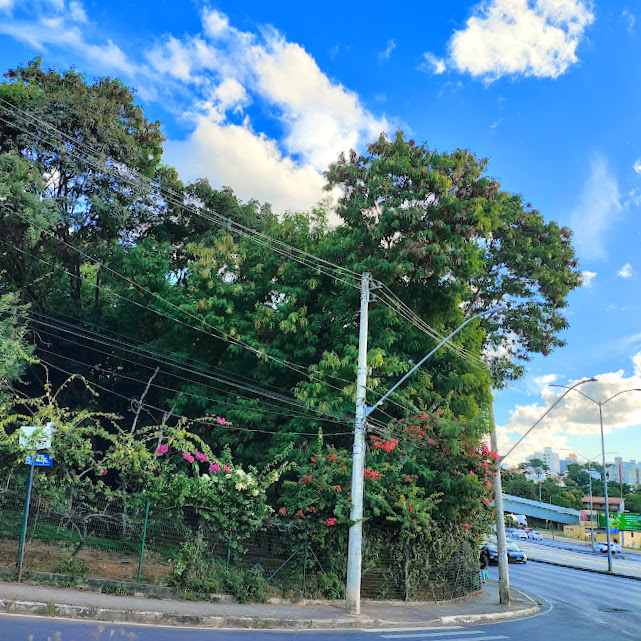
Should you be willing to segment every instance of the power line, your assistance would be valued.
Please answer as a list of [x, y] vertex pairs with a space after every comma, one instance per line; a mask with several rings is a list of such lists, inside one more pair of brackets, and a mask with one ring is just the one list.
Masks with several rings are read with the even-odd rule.
[[[196, 375], [210, 380], [214, 380], [230, 387], [236, 387], [287, 404], [292, 405], [303, 410], [317, 413], [322, 415], [316, 420], [326, 420], [332, 422], [338, 421], [348, 423], [354, 420], [344, 415], [333, 415], [313, 406], [307, 406], [296, 399], [267, 391], [255, 386], [244, 385], [237, 382], [185, 367], [174, 361], [154, 355], [143, 353], [141, 356]], [[112, 348], [139, 352], [134, 345], [123, 343], [109, 338], [111, 342], [80, 334], [78, 328], [71, 328], [63, 321], [63, 327], [32, 318], [31, 322], [53, 328], [61, 332], [71, 334], [75, 337], [80, 337], [95, 342], [100, 343]], [[108, 353], [103, 350], [81, 344], [68, 338], [62, 338], [67, 342], [99, 352], [111, 357], [150, 369], [154, 369], [136, 361], [117, 355]], [[222, 393], [228, 393], [219, 388], [186, 378], [169, 372], [164, 372], [168, 375], [180, 380], [193, 384], [211, 388]], [[252, 398], [237, 394], [241, 398], [252, 401]]]
[[[244, 428], [233, 425], [229, 425], [229, 429], [240, 431], [263, 433], [274, 435], [295, 436], [316, 436], [319, 432], [285, 432], [269, 430], [265, 430], [257, 428]], [[200, 419], [193, 419], [182, 415], [172, 411], [168, 411], [145, 402], [142, 405], [153, 410], [160, 412], [165, 415], [180, 419], [186, 420], [192, 423], [201, 424], [211, 427], [218, 427], [218, 425], [212, 421], [207, 421]], [[93, 381], [90, 385], [97, 388], [131, 402], [132, 398], [125, 395], [105, 387]], [[76, 376], [77, 374], [69, 371], [44, 359], [40, 358], [40, 362], [61, 372], [69, 376]], [[324, 433], [327, 436], [335, 436], [350, 435], [352, 431], [346, 432]]]

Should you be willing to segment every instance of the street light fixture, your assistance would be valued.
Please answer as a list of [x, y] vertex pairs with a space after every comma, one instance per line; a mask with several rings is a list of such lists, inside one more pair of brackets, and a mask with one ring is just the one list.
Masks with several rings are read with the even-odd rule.
[[[570, 391], [574, 390], [595, 404], [599, 407], [601, 445], [602, 455], [604, 494], [606, 522], [607, 555], [608, 559], [608, 572], [612, 572], [612, 561], [609, 512], [609, 504], [607, 484], [605, 452], [603, 422], [602, 409], [605, 404], [622, 394], [632, 392], [641, 392], [640, 388], [634, 388], [620, 391], [603, 401], [599, 401], [591, 397], [580, 390], [576, 389], [577, 385], [570, 387], [559, 385], [550, 385], [550, 387], [557, 387], [566, 388], [566, 392], [561, 397], [557, 403]], [[594, 381], [597, 379], [589, 379]]]

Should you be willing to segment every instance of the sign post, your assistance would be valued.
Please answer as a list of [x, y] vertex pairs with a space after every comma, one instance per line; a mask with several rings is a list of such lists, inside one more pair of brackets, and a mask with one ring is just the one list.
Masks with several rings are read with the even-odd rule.
[[25, 463], [30, 466], [30, 470], [25, 501], [23, 520], [19, 547], [19, 551], [17, 581], [21, 582], [23, 567], [26, 537], [34, 472], [35, 467], [49, 467], [53, 465], [53, 459], [47, 454], [37, 454], [35, 450], [42, 449], [48, 449], [51, 445], [51, 438], [54, 427], [52, 423], [48, 423], [45, 428], [29, 426], [25, 426], [20, 429], [20, 434], [19, 441], [22, 446], [33, 451], [26, 458]]

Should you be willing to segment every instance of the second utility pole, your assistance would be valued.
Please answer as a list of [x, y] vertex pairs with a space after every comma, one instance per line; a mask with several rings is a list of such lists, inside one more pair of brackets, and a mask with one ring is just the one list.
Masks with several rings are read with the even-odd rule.
[[355, 429], [353, 451], [353, 463], [351, 493], [352, 507], [350, 517], [352, 524], [349, 530], [346, 590], [346, 611], [351, 614], [360, 614], [360, 593], [361, 583], [363, 512], [363, 494], [365, 451], [366, 388], [367, 378], [368, 311], [370, 278], [369, 273], [363, 273], [361, 280], [361, 292], [359, 345]]

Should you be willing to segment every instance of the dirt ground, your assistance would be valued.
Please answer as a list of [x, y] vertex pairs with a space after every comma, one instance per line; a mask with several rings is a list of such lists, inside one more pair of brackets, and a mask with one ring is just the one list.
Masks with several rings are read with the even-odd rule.
[[[135, 580], [137, 575], [139, 558], [135, 556], [123, 556], [114, 552], [87, 548], [80, 551], [77, 557], [89, 566], [91, 570], [88, 577], [125, 581]], [[25, 551], [24, 569], [41, 572], [52, 572], [56, 566], [66, 559], [71, 554], [69, 550], [58, 546], [45, 544], [36, 540], [27, 543]], [[169, 564], [160, 562], [145, 555], [142, 570], [142, 582], [156, 584], [166, 583], [171, 571]], [[15, 566], [18, 553], [18, 542], [0, 539], [0, 566]]]

